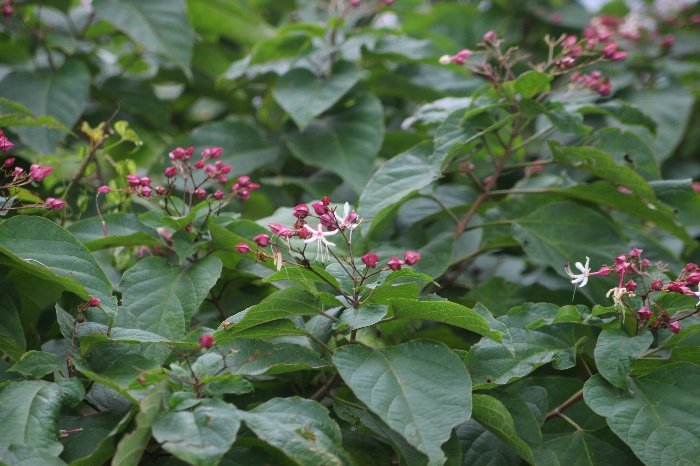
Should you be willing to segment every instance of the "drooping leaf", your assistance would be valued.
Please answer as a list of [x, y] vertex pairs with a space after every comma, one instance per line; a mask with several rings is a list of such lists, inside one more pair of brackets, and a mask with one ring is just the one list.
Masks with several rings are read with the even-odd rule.
[[695, 464], [700, 454], [700, 426], [696, 421], [700, 408], [700, 398], [697, 391], [700, 386], [700, 367], [690, 363], [681, 362], [668, 364], [630, 382], [630, 390], [621, 390], [611, 385], [600, 375], [596, 375], [587, 381], [584, 387], [584, 400], [594, 411], [605, 418], [612, 431], [625, 442], [644, 463], [649, 465], [664, 464]]
[[290, 398], [274, 398], [258, 406], [251, 411], [239, 413], [246, 424], [260, 439], [282, 451], [299, 466], [343, 466], [343, 456], [340, 450], [341, 434], [339, 427], [330, 417], [327, 410], [317, 402], [297, 397]]
[[153, 229], [148, 227], [141, 222], [135, 214], [112, 213], [103, 215], [105, 223], [106, 235], [99, 217], [92, 217], [81, 220], [69, 226], [68, 230], [91, 251], [107, 248], [122, 246], [157, 246], [162, 245], [159, 234]]
[[189, 463], [198, 466], [212, 466], [217, 464], [233, 443], [236, 437], [240, 424], [241, 417], [238, 410], [232, 405], [217, 399], [209, 399], [201, 402], [191, 411], [174, 411], [157, 413], [153, 422], [152, 429], [153, 437], [159, 442], [164, 450]]
[[470, 419], [469, 421], [457, 427], [456, 432], [462, 446], [463, 458], [463, 465], [484, 466], [517, 466], [522, 464], [522, 460], [515, 451], [493, 433], [474, 419]]
[[24, 376], [34, 378], [40, 378], [49, 373], [55, 371], [59, 371], [65, 369], [65, 365], [61, 363], [60, 359], [54, 354], [41, 351], [33, 351], [33, 350], [23, 354], [20, 360], [11, 367], [9, 371], [18, 373]]
[[618, 388], [624, 389], [628, 387], [627, 380], [633, 363], [653, 343], [653, 336], [650, 331], [645, 331], [635, 336], [628, 336], [624, 331], [617, 329], [604, 329], [598, 337], [594, 352], [597, 369], [606, 380]]
[[361, 75], [359, 69], [352, 63], [342, 61], [334, 65], [328, 76], [319, 76], [306, 68], [293, 68], [278, 79], [273, 90], [273, 96], [282, 108], [287, 111], [299, 128], [303, 131], [312, 120], [330, 108], [344, 96], [359, 80]]
[[293, 155], [304, 163], [327, 169], [335, 173], [351, 186], [354, 191], [361, 192], [370, 175], [375, 157], [379, 150], [384, 134], [382, 107], [380, 102], [376, 97], [366, 94], [347, 101], [347, 105], [336, 113], [329, 114], [311, 123], [302, 131], [293, 132], [288, 135], [287, 143]]
[[[23, 105], [37, 116], [51, 116], [62, 125], [67, 128], [72, 128], [82, 114], [88, 102], [90, 82], [91, 77], [88, 68], [81, 61], [69, 60], [57, 70], [17, 71], [8, 74], [0, 83], [0, 96], [16, 101]], [[38, 127], [17, 127], [15, 130], [25, 144], [42, 153], [51, 153], [65, 134], [63, 130]]]
[[174, 62], [186, 75], [190, 76], [190, 64], [193, 50], [194, 34], [188, 20], [185, 0], [152, 0], [145, 2], [134, 0], [95, 0], [92, 5], [98, 17], [103, 20], [113, 25], [147, 50], [163, 55]]
[[430, 341], [413, 340], [394, 347], [375, 349], [360, 345], [345, 346], [336, 351], [334, 361], [341, 376], [358, 398], [394, 430], [420, 451], [428, 456], [431, 464], [442, 464], [446, 458], [440, 446], [448, 440], [453, 428], [469, 419], [471, 412], [471, 383], [469, 375], [458, 357], [446, 345]]

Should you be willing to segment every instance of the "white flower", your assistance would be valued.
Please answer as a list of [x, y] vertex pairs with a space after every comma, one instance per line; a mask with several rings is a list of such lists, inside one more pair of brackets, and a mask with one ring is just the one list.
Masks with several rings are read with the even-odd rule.
[[577, 269], [582, 273], [578, 274], [574, 274], [568, 264], [565, 267], [565, 271], [568, 276], [573, 280], [570, 282], [580, 288], [585, 286], [587, 284], [588, 280], [591, 270], [589, 266], [590, 258], [586, 257], [585, 265], [582, 265], [581, 262], [576, 262], [575, 265]]
[[323, 231], [320, 223], [315, 231], [314, 229], [304, 224], [304, 228], [312, 235], [303, 242], [308, 244], [313, 242], [317, 242], [317, 249], [316, 260], [318, 261], [320, 255], [320, 261], [325, 263], [325, 259], [330, 255], [326, 252], [329, 247], [335, 247], [335, 244], [325, 239], [326, 236], [331, 236], [337, 233], [339, 230], [329, 231]]
[[354, 223], [357, 218], [357, 214], [350, 211], [350, 207], [348, 202], [345, 202], [343, 210], [343, 217], [334, 212], [339, 228], [342, 229], [348, 228], [353, 229], [358, 225]]
[[697, 304], [696, 303], [696, 307], [699, 303], [700, 305], [700, 284], [698, 284], [698, 291], [694, 293], [697, 299], [699, 300]]

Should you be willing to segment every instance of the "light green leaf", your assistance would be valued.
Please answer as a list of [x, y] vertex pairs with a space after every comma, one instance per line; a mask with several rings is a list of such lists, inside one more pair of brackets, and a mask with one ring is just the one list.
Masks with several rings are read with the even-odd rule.
[[287, 143], [293, 155], [304, 163], [327, 169], [337, 174], [357, 192], [361, 192], [370, 175], [377, 154], [380, 148], [384, 134], [384, 128], [381, 102], [374, 96], [367, 94], [346, 101], [346, 105], [336, 113], [329, 114], [309, 124], [302, 133], [298, 131], [289, 134]]
[[345, 346], [336, 351], [334, 361], [341, 376], [356, 396], [395, 431], [400, 434], [411, 444], [429, 457], [431, 466], [441, 464], [446, 460], [441, 447], [449, 438], [453, 428], [469, 419], [471, 412], [471, 383], [469, 375], [458, 357], [445, 344], [429, 341], [413, 340], [394, 347], [375, 349], [360, 345]]
[[357, 309], [351, 308], [345, 309], [340, 316], [339, 320], [336, 324], [339, 328], [351, 330], [354, 330], [371, 326], [379, 322], [388, 313], [388, 306], [381, 304], [367, 304]]
[[[72, 128], [83, 113], [88, 101], [91, 76], [87, 67], [81, 61], [70, 60], [57, 70], [17, 71], [8, 74], [0, 83], [0, 96], [8, 98], [23, 105], [37, 116], [47, 115], [53, 117], [62, 125], [67, 128]], [[64, 130], [38, 127], [19, 127], [14, 130], [28, 146], [42, 153], [52, 153], [65, 134]]]
[[27, 377], [36, 378], [40, 378], [49, 373], [65, 369], [65, 365], [61, 363], [60, 359], [54, 354], [41, 351], [34, 351], [32, 350], [22, 355], [21, 359], [11, 367], [8, 371], [15, 372]]
[[98, 17], [114, 26], [147, 50], [158, 53], [172, 60], [189, 77], [194, 40], [194, 34], [187, 17], [187, 9], [184, 0], [150, 0], [146, 2], [135, 0], [95, 0], [92, 5]]
[[296, 266], [286, 266], [262, 280], [267, 283], [284, 280], [291, 280], [309, 287], [316, 287], [312, 285], [307, 285], [307, 283], [319, 283], [326, 284], [330, 283], [334, 286], [339, 287], [338, 281], [330, 274], [322, 268], [315, 266], [311, 266], [313, 271], [304, 267]]
[[[255, 8], [246, 2], [233, 2], [226, 0], [188, 0], [187, 4], [192, 22], [196, 31], [204, 31], [208, 34], [214, 34], [221, 35], [230, 39], [236, 43], [247, 44], [254, 44], [274, 33], [273, 27], [267, 24]], [[213, 22], [212, 18], [217, 18]]]
[[217, 399], [209, 399], [201, 402], [191, 411], [162, 412], [157, 414], [152, 426], [153, 437], [160, 443], [162, 448], [178, 458], [196, 466], [213, 466], [218, 464], [220, 460], [233, 444], [240, 425], [240, 418], [239, 411], [232, 405]]
[[344, 96], [360, 80], [361, 74], [358, 68], [353, 63], [341, 61], [335, 64], [328, 76], [319, 76], [306, 68], [293, 68], [278, 79], [273, 90], [273, 96], [282, 108], [287, 112], [302, 131], [315, 118], [330, 108]]
[[101, 249], [122, 246], [158, 246], [163, 244], [157, 232], [143, 224], [135, 214], [112, 213], [103, 215], [107, 236], [105, 236], [101, 220], [97, 217], [91, 217], [80, 220], [69, 226], [68, 230], [89, 249], [93, 251]]
[[486, 319], [471, 309], [456, 303], [445, 301], [420, 301], [399, 298], [392, 301], [395, 316], [400, 319], [411, 319], [435, 321], [453, 325], [490, 338], [496, 341], [501, 341], [501, 333], [490, 329]]
[[52, 117], [48, 116], [35, 116], [32, 111], [23, 105], [3, 97], [0, 97], [0, 127], [21, 126], [41, 126], [56, 129], [60, 129], [66, 132], [70, 131]]
[[700, 384], [700, 367], [690, 363], [672, 363], [661, 367], [646, 375], [630, 382], [630, 390], [620, 390], [607, 383], [601, 375], [596, 375], [587, 381], [584, 387], [584, 400], [597, 414], [604, 416], [612, 431], [625, 442], [646, 465], [665, 465], [696, 464], [700, 453], [700, 424], [696, 421], [700, 411], [700, 397], [698, 391]]
[[638, 358], [649, 348], [653, 341], [652, 332], [644, 331], [639, 335], [630, 337], [620, 329], [604, 329], [598, 337], [594, 352], [597, 369], [607, 381], [619, 388], [624, 389], [628, 386], [627, 379], [634, 361]]
[[520, 75], [513, 83], [514, 88], [524, 98], [528, 99], [537, 96], [538, 94], [550, 92], [550, 81], [552, 80], [551, 76], [547, 75], [543, 73], [531, 70]]
[[59, 413], [61, 405], [61, 394], [60, 389], [57, 385], [42, 381], [23, 381], [6, 384], [0, 391], [0, 444], [0, 448], [6, 448], [12, 445], [25, 445], [56, 457], [64, 448], [57, 439]]
[[248, 412], [241, 412], [241, 417], [246, 424], [260, 439], [282, 451], [299, 466], [340, 466], [344, 464], [340, 448], [341, 438], [341, 433], [337, 424], [331, 419], [327, 410], [317, 402], [296, 397], [291, 398], [274, 398], [260, 405]]

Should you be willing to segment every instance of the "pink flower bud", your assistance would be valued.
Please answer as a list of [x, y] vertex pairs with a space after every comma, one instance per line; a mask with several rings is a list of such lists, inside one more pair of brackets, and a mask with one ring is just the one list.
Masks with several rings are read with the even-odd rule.
[[409, 265], [413, 265], [419, 261], [422, 255], [418, 252], [412, 251], [407, 251], [404, 255], [404, 260], [405, 264]]
[[204, 166], [204, 161], [203, 159], [198, 161], [195, 164], [195, 169], [199, 170], [203, 168]]
[[155, 187], [156, 194], [161, 195], [161, 196], [166, 194], [167, 193], [167, 189], [163, 186], [161, 185], [159, 185]]
[[215, 342], [214, 337], [208, 334], [203, 334], [205, 335], [200, 336], [199, 341], [200, 347], [206, 349], [208, 349], [214, 346]]
[[223, 149], [220, 147], [214, 147], [210, 148], [205, 148], [202, 152], [202, 157], [206, 159], [207, 158], [219, 158], [222, 154]]
[[498, 37], [495, 31], [491, 30], [484, 34], [483, 39], [486, 42], [492, 43], [496, 43], [498, 41]]
[[148, 177], [147, 176], [145, 177], [141, 177], [139, 181], [139, 184], [142, 186], [148, 186], [151, 184], [152, 180]]
[[322, 215], [326, 212], [326, 208], [324, 204], [321, 202], [316, 202], [311, 204], [311, 205], [313, 209], [318, 216]]
[[183, 148], [179, 147], [169, 153], [169, 158], [172, 160], [180, 160], [184, 159], [185, 155], [185, 151]]
[[641, 256], [643, 252], [643, 250], [636, 248], [638, 247], [633, 247], [629, 253], [627, 254], [632, 257], [641, 258]]
[[126, 176], [126, 180], [130, 187], [136, 187], [140, 186], [140, 178], [138, 175], [134, 174], [130, 174]]
[[247, 243], [241, 242], [237, 244], [235, 248], [236, 248], [237, 252], [242, 253], [244, 253], [243, 254], [248, 252], [252, 249], [250, 247]]
[[638, 311], [637, 309], [637, 314], [640, 320], [646, 321], [650, 319], [653, 315], [653, 312], [646, 306], [642, 306]]
[[91, 297], [88, 302], [88, 306], [91, 307], [97, 307], [101, 306], [101, 300], [95, 297]]
[[337, 230], [337, 221], [335, 217], [332, 212], [326, 212], [319, 217], [320, 222], [322, 226], [326, 228], [328, 231], [332, 231]]
[[301, 239], [307, 239], [312, 237], [313, 235], [312, 230], [311, 230], [307, 228], [301, 228], [296, 232], [297, 236]]
[[151, 196], [153, 192], [151, 188], [148, 186], [142, 186], [140, 189], [140, 195], [147, 198]]
[[657, 279], [653, 281], [652, 281], [650, 285], [651, 290], [656, 291], [660, 291], [662, 290], [664, 285], [662, 280], [661, 279]]
[[36, 182], [40, 182], [48, 176], [53, 172], [53, 168], [49, 167], [44, 167], [38, 164], [32, 164], [30, 167], [29, 176], [32, 180]]
[[700, 284], [700, 272], [694, 272], [692, 273], [686, 277], [686, 282], [688, 286], [694, 286]]
[[177, 168], [174, 166], [169, 166], [165, 169], [164, 173], [166, 177], [171, 178], [176, 176], [177, 172]]
[[250, 182], [250, 178], [251, 177], [243, 175], [245, 176], [239, 176], [237, 180], [237, 183], [240, 187], [245, 188]]
[[452, 62], [460, 65], [466, 63], [466, 62], [471, 55], [472, 54], [471, 50], [467, 49], [462, 49], [464, 50], [459, 51], [456, 55], [452, 57]]
[[361, 1], [362, 0], [351, 0], [350, 3], [350, 4], [352, 7], [356, 7], [360, 5]]
[[695, 182], [691, 184], [693, 188], [696, 193], [700, 194], [700, 182]]
[[14, 10], [12, 6], [9, 4], [4, 4], [2, 8], [2, 12], [3, 16], [8, 17], [12, 16], [14, 14]]
[[388, 261], [387, 266], [393, 271], [400, 270], [404, 262], [400, 260], [396, 257], [394, 256]]
[[65, 206], [65, 201], [58, 199], [50, 197], [45, 200], [45, 207], [51, 210], [60, 210], [64, 208]]
[[563, 48], [567, 49], [571, 48], [577, 44], [577, 37], [574, 35], [569, 35], [563, 40], [561, 44]]
[[609, 79], [605, 78], [604, 80], [600, 81], [595, 89], [601, 96], [608, 96], [611, 94], [612, 90], [612, 86]]
[[204, 199], [207, 195], [206, 191], [202, 188], [201, 187], [194, 190], [194, 194], [197, 198], [202, 199]]
[[246, 189], [241, 189], [236, 193], [236, 197], [241, 200], [248, 200], [250, 197], [250, 191]]
[[217, 200], [222, 200], [224, 197], [224, 193], [220, 190], [216, 190], [213, 195], [213, 197]]
[[369, 268], [375, 268], [379, 259], [378, 255], [376, 253], [370, 252], [368, 253], [367, 253], [361, 257], [361, 261]]
[[25, 172], [23, 168], [19, 167], [15, 167], [13, 171], [13, 174], [14, 178], [18, 178], [22, 176], [24, 173]]
[[325, 206], [328, 206], [330, 204], [331, 200], [332, 199], [326, 196], [325, 196], [321, 199], [321, 203]]
[[103, 185], [97, 188], [97, 192], [101, 194], [106, 194], [110, 192], [111, 190], [110, 186], [106, 185]]
[[253, 239], [253, 241], [261, 247], [265, 247], [269, 245], [271, 242], [271, 238], [266, 234], [258, 234], [260, 235], [256, 235]]
[[230, 165], [223, 165], [220, 169], [221, 173], [224, 174], [229, 174], [232, 170], [232, 166]]
[[624, 286], [627, 291], [632, 293], [636, 290], [637, 286], [636, 282], [632, 281], [634, 280], [629, 280]]
[[689, 263], [684, 266], [683, 272], [687, 273], [691, 273], [697, 271], [699, 268], [697, 264], [693, 263]]
[[7, 153], [14, 145], [11, 141], [0, 132], [0, 152]]
[[661, 46], [665, 48], [669, 48], [673, 46], [675, 43], [675, 36], [669, 34], [664, 36], [661, 41]]
[[300, 220], [306, 218], [309, 214], [310, 212], [308, 206], [305, 204], [299, 204], [293, 208], [293, 212], [292, 215]]
[[15, 158], [11, 157], [8, 157], [3, 164], [3, 168], [10, 168], [15, 162]]
[[268, 226], [271, 232], [276, 235], [283, 237], [291, 238], [291, 237], [295, 236], [295, 231], [286, 226], [281, 224], [269, 224]]
[[669, 329], [672, 333], [677, 334], [679, 333], [681, 329], [681, 325], [679, 321], [672, 321], [668, 326]]

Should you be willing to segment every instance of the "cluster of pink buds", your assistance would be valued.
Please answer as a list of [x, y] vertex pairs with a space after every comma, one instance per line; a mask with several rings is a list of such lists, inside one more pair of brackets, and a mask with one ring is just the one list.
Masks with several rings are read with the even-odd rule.
[[591, 90], [602, 96], [609, 96], [612, 91], [612, 86], [609, 78], [603, 76], [601, 72], [596, 70], [586, 74], [573, 73], [571, 77], [572, 83], [577, 87]]
[[464, 49], [457, 52], [454, 56], [446, 55], [440, 56], [439, 63], [443, 65], [451, 64], [455, 64], [462, 65], [466, 63], [469, 58], [472, 54], [472, 51], [468, 49]]
[[617, 42], [613, 41], [603, 42], [596, 42], [589, 39], [579, 40], [577, 36], [573, 35], [569, 35], [561, 39], [559, 43], [561, 50], [552, 63], [556, 69], [561, 72], [577, 67], [587, 66], [593, 63], [604, 60], [619, 61], [624, 60], [628, 55], [626, 51], [619, 50], [619, 46]]
[[[647, 327], [652, 329], [667, 328], [674, 333], [678, 333], [681, 328], [680, 320], [700, 312], [694, 307], [688, 312], [678, 311], [672, 316], [658, 304], [657, 297], [665, 293], [675, 293], [694, 297], [700, 300], [700, 266], [689, 262], [675, 280], [665, 281], [665, 269], [662, 263], [653, 264], [643, 256], [643, 251], [635, 247], [629, 253], [616, 256], [611, 265], [603, 265], [597, 272], [591, 272], [588, 257], [584, 266], [578, 261], [576, 267], [580, 273], [573, 273], [568, 265], [564, 269], [578, 288], [586, 285], [590, 276], [606, 276], [613, 272], [618, 276], [617, 285], [608, 292], [608, 297], [612, 297], [615, 306], [623, 312], [629, 309], [637, 319], [639, 327]], [[698, 287], [698, 291], [693, 291], [693, 287]], [[637, 303], [641, 300], [641, 306]]]
[[151, 197], [153, 193], [153, 189], [151, 186], [152, 180], [147, 176], [140, 177], [139, 175], [135, 174], [130, 174], [126, 176], [126, 180], [132, 192], [136, 192], [141, 196], [147, 198]]
[[3, 154], [7, 154], [7, 153], [14, 145], [4, 134], [2, 130], [0, 128], [0, 150]]
[[2, 12], [3, 16], [8, 17], [13, 16], [14, 12], [13, 6], [14, 0], [3, 0]]

